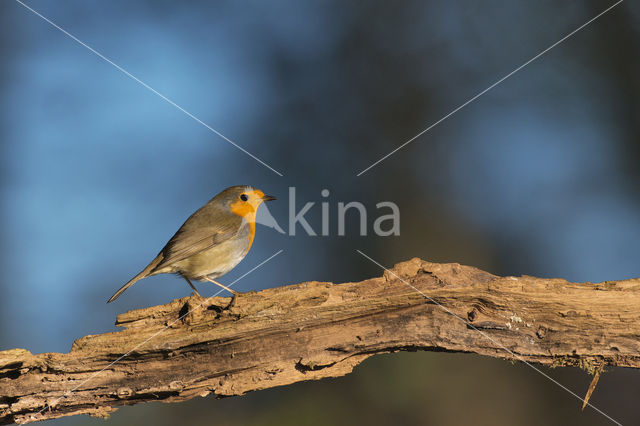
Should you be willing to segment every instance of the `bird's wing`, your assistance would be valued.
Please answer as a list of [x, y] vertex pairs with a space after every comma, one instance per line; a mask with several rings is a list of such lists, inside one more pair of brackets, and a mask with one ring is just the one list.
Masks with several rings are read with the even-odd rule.
[[155, 267], [154, 270], [159, 270], [217, 245], [234, 237], [243, 227], [232, 221], [204, 228], [192, 229], [185, 224], [181, 227], [162, 250], [163, 258], [162, 262]]

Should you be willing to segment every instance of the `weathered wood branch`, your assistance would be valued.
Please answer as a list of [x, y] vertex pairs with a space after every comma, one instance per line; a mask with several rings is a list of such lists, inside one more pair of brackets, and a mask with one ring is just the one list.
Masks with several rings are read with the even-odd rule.
[[[77, 340], [68, 354], [50, 353], [35, 355], [21, 349], [0, 352], [0, 424], [28, 422], [78, 414], [104, 416], [121, 406], [150, 401], [177, 402], [204, 395], [229, 396], [296, 382], [344, 375], [372, 354], [404, 350], [439, 350], [469, 352], [512, 360], [524, 360], [549, 366], [579, 366], [593, 372], [606, 365], [640, 368], [640, 279], [593, 284], [529, 277], [498, 277], [475, 268], [453, 264], [436, 264], [414, 259], [395, 266], [393, 273], [355, 283], [338, 284], [310, 282], [241, 295], [232, 310], [221, 311], [229, 299], [186, 297], [164, 305], [119, 314], [116, 324], [127, 328], [123, 331], [89, 336]], [[463, 322], [392, 275], [396, 274], [469, 323]], [[132, 354], [109, 365], [134, 347]]]

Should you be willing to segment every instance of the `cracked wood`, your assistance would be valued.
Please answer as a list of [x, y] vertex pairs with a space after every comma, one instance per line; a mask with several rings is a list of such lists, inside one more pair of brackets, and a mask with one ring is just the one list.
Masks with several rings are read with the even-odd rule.
[[[529, 277], [499, 277], [475, 268], [456, 264], [438, 264], [415, 259], [396, 265], [390, 274], [354, 283], [309, 282], [240, 295], [232, 310], [222, 311], [230, 299], [185, 297], [164, 305], [119, 314], [116, 324], [126, 328], [122, 331], [88, 336], [75, 341], [69, 354], [49, 353], [34, 355], [22, 348], [0, 352], [0, 424], [22, 423], [78, 414], [105, 416], [119, 407], [150, 401], [177, 402], [204, 395], [231, 396], [296, 382], [345, 375], [370, 355], [401, 350], [429, 350], [469, 352], [512, 360], [524, 360], [550, 366], [579, 366], [593, 374], [605, 365], [640, 368], [640, 279], [596, 283], [571, 283], [564, 280]], [[413, 290], [394, 274], [421, 290], [464, 321]], [[133, 352], [115, 364], [109, 364], [151, 337]]]

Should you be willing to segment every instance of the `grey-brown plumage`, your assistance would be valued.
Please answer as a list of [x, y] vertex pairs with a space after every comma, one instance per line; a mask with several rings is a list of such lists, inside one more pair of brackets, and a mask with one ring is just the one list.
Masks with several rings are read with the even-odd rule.
[[197, 292], [190, 280], [207, 280], [215, 283], [228, 290], [233, 291], [212, 280], [225, 274], [235, 267], [246, 255], [252, 243], [255, 230], [255, 216], [257, 209], [262, 202], [276, 199], [265, 195], [261, 191], [248, 186], [234, 186], [224, 190], [190, 216], [155, 258], [138, 274], [123, 286], [109, 299], [107, 303], [116, 299], [128, 288], [141, 279], [158, 274], [167, 273], [175, 273], [184, 277], [192, 288]]

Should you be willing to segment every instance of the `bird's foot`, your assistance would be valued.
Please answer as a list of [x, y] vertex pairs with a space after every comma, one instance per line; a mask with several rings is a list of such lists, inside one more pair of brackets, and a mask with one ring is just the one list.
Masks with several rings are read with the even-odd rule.
[[[214, 311], [219, 315], [225, 313], [228, 315], [235, 315], [231, 312], [234, 307], [235, 307], [237, 299], [240, 293], [234, 292], [232, 297], [229, 303], [223, 306], [213, 304], [208, 307], [209, 310], [213, 310]], [[235, 316], [239, 317], [239, 315]]]
[[239, 293], [235, 292], [234, 292], [230, 302], [229, 303], [223, 310], [229, 310], [234, 307]]

